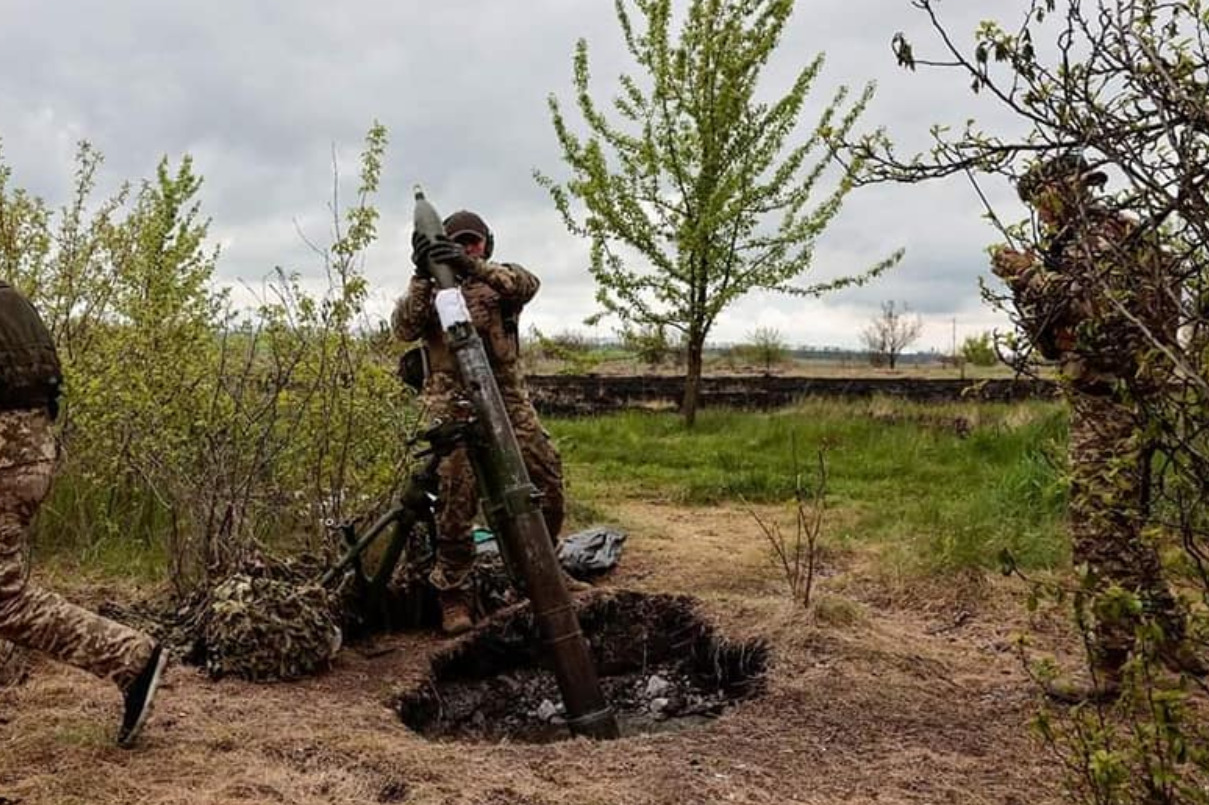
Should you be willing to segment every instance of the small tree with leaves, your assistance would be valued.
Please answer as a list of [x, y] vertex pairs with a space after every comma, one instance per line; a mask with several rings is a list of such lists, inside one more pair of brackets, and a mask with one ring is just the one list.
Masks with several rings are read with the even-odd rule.
[[979, 334], [967, 336], [962, 343], [959, 354], [961, 359], [975, 366], [986, 367], [994, 366], [998, 362], [999, 358], [993, 338], [993, 334], [987, 330]]
[[821, 53], [799, 69], [789, 90], [773, 101], [762, 101], [761, 73], [777, 47], [794, 5], [792, 0], [691, 0], [676, 40], [672, 33], [673, 0], [617, 0], [615, 7], [626, 45], [642, 73], [620, 77], [620, 94], [613, 99], [614, 119], [596, 103], [591, 92], [587, 41], [579, 41], [574, 58], [574, 98], [588, 130], [585, 136], [574, 130], [555, 96], [549, 102], [553, 125], [572, 177], [563, 184], [538, 171], [536, 180], [549, 191], [569, 231], [591, 241], [591, 266], [603, 315], [615, 315], [625, 323], [660, 325], [682, 332], [688, 352], [683, 412], [687, 425], [694, 423], [705, 342], [721, 311], [752, 290], [809, 296], [868, 280], [898, 261], [897, 252], [859, 275], [813, 285], [794, 284], [809, 269], [816, 240], [839, 211], [859, 165], [846, 167], [813, 207], [820, 181], [832, 160], [827, 141], [849, 134], [872, 96], [871, 84], [850, 102], [848, 89], [840, 86], [804, 138], [798, 134], [804, 103], [824, 63]]
[[919, 317], [910, 315], [907, 305], [903, 304], [900, 310], [893, 301], [882, 302], [880, 314], [873, 318], [861, 333], [861, 339], [874, 365], [886, 365], [892, 370], [896, 368], [897, 361], [906, 348], [918, 341], [922, 333], [923, 324]]
[[647, 324], [647, 325], [623, 327], [618, 334], [623, 348], [633, 353], [642, 362], [653, 367], [659, 366], [672, 357], [676, 347], [669, 339], [666, 326], [659, 324]]
[[784, 338], [777, 328], [764, 326], [756, 328], [748, 335], [744, 350], [756, 363], [763, 366], [765, 373], [771, 372], [773, 366], [785, 361], [789, 350]]

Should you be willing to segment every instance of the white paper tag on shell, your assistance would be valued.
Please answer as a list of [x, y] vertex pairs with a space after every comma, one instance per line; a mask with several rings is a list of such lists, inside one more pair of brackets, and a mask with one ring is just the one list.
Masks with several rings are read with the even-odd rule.
[[460, 289], [456, 288], [446, 288], [438, 291], [435, 296], [435, 305], [442, 327], [447, 330], [458, 324], [470, 322], [470, 316]]

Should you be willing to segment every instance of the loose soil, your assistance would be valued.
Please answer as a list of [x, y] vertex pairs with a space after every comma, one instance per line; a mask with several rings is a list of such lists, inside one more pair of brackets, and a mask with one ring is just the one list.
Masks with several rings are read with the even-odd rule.
[[[579, 598], [577, 614], [595, 664], [603, 692], [616, 717], [622, 737], [684, 729], [707, 723], [730, 705], [761, 692], [769, 654], [767, 644], [757, 640], [734, 644], [717, 635], [695, 610], [694, 602], [686, 596], [648, 595], [625, 591]], [[573, 738], [568, 728], [559, 690], [538, 649], [540, 643], [531, 612], [526, 606], [483, 627], [471, 638], [432, 659], [432, 673], [422, 685], [398, 698], [397, 707], [404, 723], [424, 736], [477, 741], [511, 740], [542, 743]]]
[[[403, 724], [400, 704], [440, 676], [446, 662], [475, 641], [475, 634], [455, 643], [429, 633], [396, 634], [343, 650], [330, 672], [289, 684], [257, 685], [233, 679], [210, 681], [194, 667], [172, 665], [143, 739], [133, 751], [113, 747], [120, 702], [112, 686], [69, 668], [34, 658], [26, 682], [0, 690], [0, 803], [432, 803], [502, 805], [641, 803], [1062, 803], [1055, 764], [1028, 731], [1036, 696], [1013, 649], [1012, 634], [1029, 626], [1042, 643], [1069, 644], [1056, 613], [1026, 624], [1023, 589], [998, 579], [919, 587], [877, 575], [860, 554], [827, 555], [809, 612], [789, 601], [758, 526], [747, 512], [737, 508], [683, 508], [652, 502], [626, 502], [610, 508], [630, 536], [619, 569], [581, 602], [617, 600], [685, 595], [718, 640], [740, 646], [767, 645], [767, 667], [756, 694], [732, 697], [720, 709], [672, 731], [647, 730], [606, 744], [579, 739], [543, 743], [495, 735], [427, 737]], [[676, 676], [677, 667], [653, 663], [632, 677], [645, 692], [652, 676]], [[114, 592], [86, 586], [70, 594], [95, 607]], [[498, 630], [516, 613], [502, 612], [479, 636]], [[768, 507], [761, 517], [788, 515]]]

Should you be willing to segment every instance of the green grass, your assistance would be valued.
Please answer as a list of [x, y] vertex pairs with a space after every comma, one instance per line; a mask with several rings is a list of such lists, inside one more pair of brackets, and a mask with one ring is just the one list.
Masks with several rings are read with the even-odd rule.
[[160, 502], [148, 493], [122, 492], [113, 484], [79, 475], [69, 470], [57, 473], [49, 495], [41, 507], [37, 519], [33, 545], [36, 561], [51, 560], [58, 571], [74, 575], [84, 571], [104, 577], [122, 577], [152, 582], [164, 579], [167, 562], [164, 537], [171, 527], [171, 518]]
[[[828, 507], [852, 515], [834, 519], [845, 523], [831, 537], [843, 541], [886, 544], [900, 560], [929, 571], [995, 566], [1004, 548], [1026, 567], [1050, 567], [1064, 560], [1066, 551], [1060, 534], [1064, 499], [1053, 457], [1062, 455], [1066, 425], [1059, 407], [1051, 404], [930, 406], [896, 403], [814, 401], [790, 410], [768, 414], [719, 410], [701, 411], [695, 429], [688, 431], [677, 415], [633, 412], [605, 417], [549, 421], [580, 497], [657, 496], [697, 505], [740, 500], [775, 502], [792, 499], [798, 472], [807, 486], [816, 482], [816, 450], [826, 444]], [[973, 431], [964, 439], [948, 424], [961, 415], [974, 423]]]
[[[826, 444], [828, 509], [825, 539], [836, 545], [873, 546], [894, 568], [929, 573], [997, 566], [999, 553], [1007, 549], [1024, 568], [1043, 568], [1062, 564], [1067, 554], [1062, 523], [1065, 500], [1054, 456], [1063, 455], [1066, 435], [1061, 405], [1042, 403], [1011, 405], [964, 404], [924, 405], [885, 401], [819, 401], [774, 413], [704, 410], [691, 432], [674, 413], [635, 412], [604, 417], [547, 421], [565, 458], [569, 488], [568, 528], [606, 519], [610, 503], [620, 497], [661, 498], [687, 504], [792, 501], [798, 473], [808, 490], [816, 482], [816, 450]], [[113, 482], [66, 470], [60, 474], [38, 520], [35, 556], [66, 572], [86, 571], [141, 580], [163, 580], [167, 563], [164, 540], [173, 524], [158, 499], [144, 492], [116, 492]], [[951, 425], [959, 416], [973, 424], [964, 438]]]

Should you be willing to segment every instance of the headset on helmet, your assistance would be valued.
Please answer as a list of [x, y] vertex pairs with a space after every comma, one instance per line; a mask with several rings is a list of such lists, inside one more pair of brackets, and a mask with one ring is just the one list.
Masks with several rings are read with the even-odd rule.
[[443, 223], [446, 234], [451, 240], [456, 240], [460, 234], [473, 233], [485, 241], [484, 258], [490, 258], [493, 252], [494, 244], [493, 234], [483, 219], [476, 213], [466, 210], [460, 210], [446, 217]]
[[1022, 201], [1028, 202], [1044, 187], [1054, 182], [1076, 180], [1084, 187], [1101, 186], [1107, 182], [1107, 175], [1102, 171], [1093, 169], [1083, 155], [1076, 151], [1069, 151], [1056, 156], [1033, 164], [1020, 179], [1017, 184], [1018, 194]]

